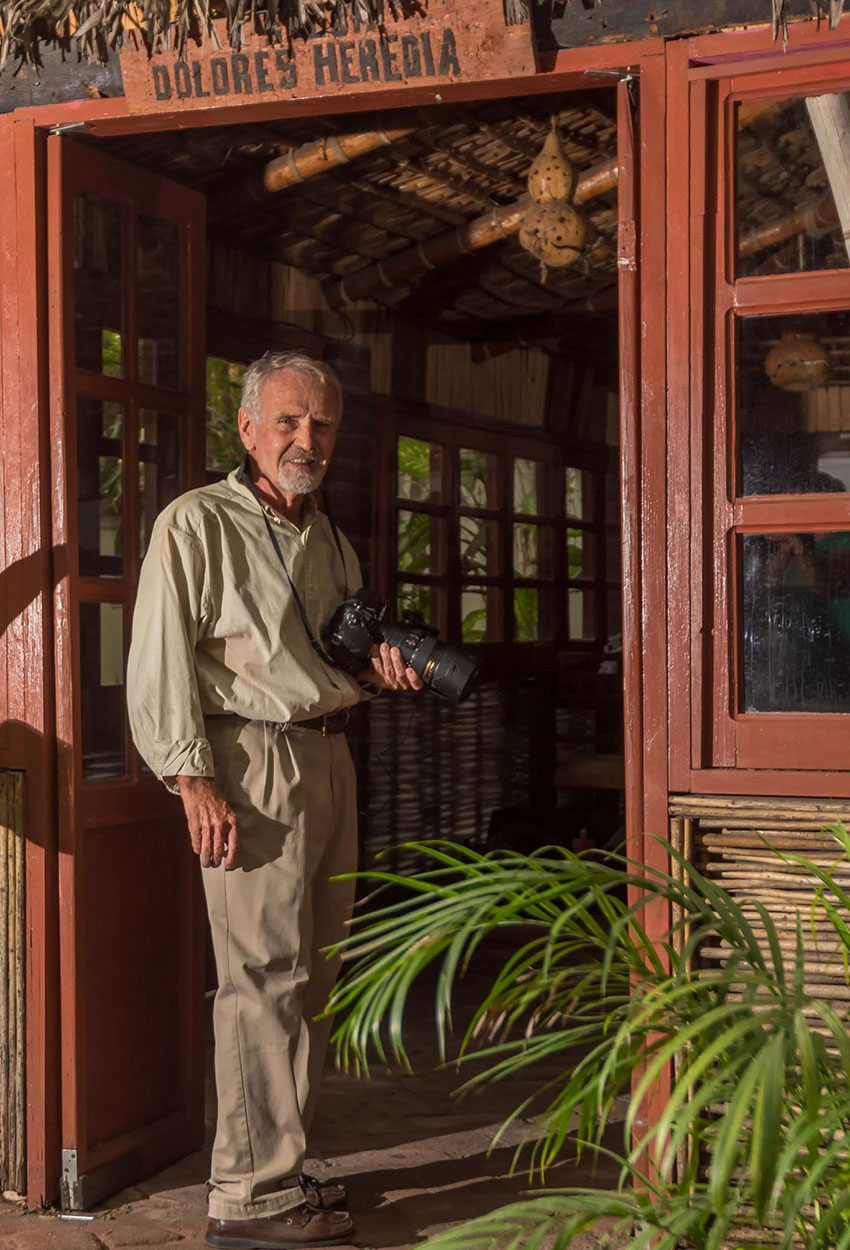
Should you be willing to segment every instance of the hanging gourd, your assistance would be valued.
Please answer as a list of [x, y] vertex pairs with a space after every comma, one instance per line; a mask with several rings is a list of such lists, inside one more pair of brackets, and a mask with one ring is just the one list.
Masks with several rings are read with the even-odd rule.
[[770, 381], [780, 389], [793, 392], [803, 392], [819, 388], [827, 382], [831, 372], [831, 360], [826, 348], [809, 332], [789, 332], [782, 335], [780, 340], [768, 353], [765, 359], [765, 370]]
[[564, 153], [555, 117], [540, 152], [530, 167], [527, 183], [531, 200], [518, 234], [522, 246], [540, 261], [544, 280], [547, 266], [565, 267], [579, 259], [587, 240], [588, 226], [586, 219], [571, 203], [576, 184], [576, 171]]

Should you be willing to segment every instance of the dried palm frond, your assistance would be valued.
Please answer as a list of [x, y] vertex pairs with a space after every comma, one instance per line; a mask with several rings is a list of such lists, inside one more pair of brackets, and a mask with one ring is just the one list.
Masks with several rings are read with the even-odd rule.
[[[128, 37], [139, 39], [151, 54], [172, 48], [181, 54], [189, 36], [216, 41], [212, 18], [226, 17], [228, 37], [233, 47], [239, 47], [246, 22], [275, 42], [304, 36], [315, 24], [326, 29], [340, 19], [354, 16], [359, 23], [382, 22], [387, 14], [395, 18], [425, 11], [428, 0], [0, 0], [0, 69], [12, 60], [38, 64], [42, 46], [61, 47], [82, 57], [105, 63], [111, 51], [118, 49]], [[844, 10], [844, 0], [809, 0], [814, 18], [828, 18], [830, 28], [834, 30]], [[503, 0], [506, 23], [510, 26], [527, 18], [531, 0]], [[787, 0], [770, 0], [774, 39], [781, 30], [787, 40]]]
[[284, 42], [306, 35], [317, 26], [326, 30], [341, 19], [383, 23], [385, 16], [409, 16], [426, 11], [423, 0], [0, 0], [0, 69], [11, 59], [38, 64], [41, 46], [60, 46], [87, 59], [103, 62], [130, 37], [141, 41], [150, 54], [172, 49], [181, 54], [189, 37], [215, 41], [213, 18], [226, 18], [229, 41], [238, 48], [246, 26], [268, 36], [271, 41]]
[[[835, 29], [842, 15], [844, 7], [844, 0], [809, 0], [813, 17], [820, 21], [823, 17], [828, 17], [829, 29]], [[787, 43], [787, 19], [786, 14], [787, 0], [771, 0], [772, 10], [772, 27], [774, 41], [778, 36], [779, 30], [782, 29], [783, 42]]]

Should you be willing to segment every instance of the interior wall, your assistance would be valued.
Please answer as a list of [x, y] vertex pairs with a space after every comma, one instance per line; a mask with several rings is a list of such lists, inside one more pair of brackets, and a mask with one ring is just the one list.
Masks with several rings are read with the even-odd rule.
[[550, 356], [538, 350], [519, 350], [479, 362], [473, 360], [471, 346], [432, 331], [374, 304], [361, 303], [341, 314], [328, 309], [319, 280], [283, 263], [215, 243], [210, 252], [208, 299], [212, 306], [230, 314], [289, 323], [330, 338], [346, 340], [370, 350], [372, 392], [410, 399], [530, 426], [544, 425], [549, 398], [551, 367]]

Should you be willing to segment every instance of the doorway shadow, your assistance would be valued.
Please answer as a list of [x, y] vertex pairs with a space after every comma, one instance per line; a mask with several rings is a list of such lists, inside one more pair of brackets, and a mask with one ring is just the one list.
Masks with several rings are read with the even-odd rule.
[[[438, 1069], [432, 1012], [432, 987], [426, 982], [413, 993], [406, 1039], [415, 1074], [377, 1068], [366, 1081], [335, 1071], [329, 1058], [312, 1133], [308, 1170], [322, 1179], [344, 1180], [356, 1226], [355, 1244], [363, 1250], [403, 1250], [441, 1228], [464, 1221], [522, 1197], [530, 1188], [526, 1171], [511, 1175], [517, 1145], [534, 1130], [530, 1120], [520, 1120], [495, 1150], [490, 1150], [498, 1125], [544, 1081], [563, 1071], [563, 1064], [538, 1069], [533, 1077], [518, 1075], [508, 1084], [494, 1085], [471, 1097], [457, 1098], [461, 1078], [456, 1067]], [[128, 1214], [184, 1227], [187, 1220], [201, 1232], [206, 1218], [206, 1182], [215, 1111], [215, 1095], [208, 1085], [206, 1148], [111, 1200], [109, 1214], [114, 1217]], [[550, 1186], [603, 1186], [616, 1182], [616, 1166], [602, 1160], [595, 1175], [590, 1160], [566, 1158], [546, 1174]], [[462, 996], [468, 1006], [475, 1002], [482, 987], [474, 976], [464, 985]], [[622, 1126], [614, 1123], [605, 1144], [614, 1149], [621, 1143]]]

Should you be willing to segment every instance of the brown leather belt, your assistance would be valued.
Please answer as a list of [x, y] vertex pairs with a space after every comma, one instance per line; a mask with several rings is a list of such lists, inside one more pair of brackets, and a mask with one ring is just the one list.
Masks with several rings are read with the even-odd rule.
[[303, 720], [281, 723], [279, 727], [285, 732], [294, 729], [298, 730], [305, 729], [320, 731], [323, 736], [340, 733], [344, 731], [348, 723], [350, 714], [348, 709], [343, 709], [332, 714], [319, 716]]

